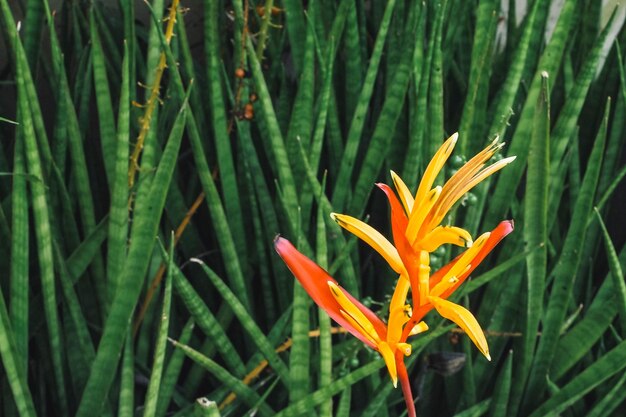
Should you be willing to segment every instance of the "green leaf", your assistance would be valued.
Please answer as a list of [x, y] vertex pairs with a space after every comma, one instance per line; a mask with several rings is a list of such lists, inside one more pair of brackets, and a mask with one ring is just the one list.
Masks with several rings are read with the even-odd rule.
[[608, 231], [598, 210], [596, 208], [595, 213], [600, 224], [607, 254], [610, 272], [613, 282], [614, 290], [616, 295], [621, 327], [622, 335], [626, 335], [626, 284], [624, 280], [624, 275], [614, 246]]
[[[217, 159], [220, 173], [219, 177], [223, 194], [224, 207], [238, 255], [241, 260], [246, 258], [246, 238], [243, 221], [239, 190], [230, 135], [230, 130], [227, 126], [227, 118], [225, 102], [222, 87], [220, 53], [220, 46], [221, 33], [218, 19], [212, 18], [219, 15], [221, 6], [220, 1], [216, 0], [205, 1], [204, 14], [205, 34], [204, 39], [207, 62], [207, 77], [209, 81], [210, 95], [210, 124], [213, 128], [213, 133]], [[245, 305], [250, 308], [250, 299], [247, 294], [240, 296]]]
[[28, 370], [29, 332], [29, 226], [28, 206], [27, 179], [24, 175], [26, 171], [25, 163], [23, 130], [18, 129], [13, 162], [13, 186], [11, 194], [11, 208], [12, 216], [10, 236], [11, 241], [10, 304], [11, 321], [14, 333], [15, 345], [24, 375], [26, 375]]
[[604, 395], [587, 414], [587, 417], [597, 417], [611, 415], [614, 411], [626, 398], [626, 392], [623, 388], [624, 384], [626, 381], [626, 372], [619, 378], [619, 380], [613, 384], [609, 392]]
[[[53, 372], [60, 409], [62, 413], [68, 411], [67, 397], [63, 367], [61, 332], [57, 308], [51, 226], [50, 227], [49, 208], [46, 188], [42, 182], [36, 181], [30, 183], [31, 205], [33, 210], [38, 262], [41, 282], [50, 353], [52, 358]], [[38, 178], [44, 178], [43, 169], [33, 126], [31, 112], [26, 92], [25, 75], [28, 71], [25, 57], [22, 49], [18, 46], [16, 53], [18, 58], [17, 71], [19, 113], [23, 118], [19, 124], [24, 127], [23, 135], [24, 147], [28, 172]]]
[[275, 351], [275, 349], [256, 324], [253, 318], [247, 311], [235, 293], [232, 292], [218, 275], [199, 259], [193, 259], [192, 261], [199, 264], [226, 303], [229, 305], [235, 315], [249, 334], [257, 346], [259, 351], [264, 355], [273, 369], [283, 380], [286, 385], [290, 384], [289, 376], [289, 372], [286, 366]]
[[350, 178], [353, 174], [359, 143], [362, 137], [364, 124], [366, 119], [367, 109], [371, 99], [378, 71], [387, 34], [390, 27], [390, 23], [396, 1], [390, 0], [385, 7], [385, 12], [381, 22], [372, 53], [369, 60], [369, 65], [365, 77], [360, 95], [352, 119], [340, 165], [331, 200], [334, 208], [339, 211], [343, 210], [347, 204], [347, 198], [348, 193], [346, 191], [349, 187]]
[[[324, 386], [329, 385], [332, 381], [332, 353], [331, 319], [322, 309], [318, 309], [318, 314], [319, 330], [320, 334], [319, 339], [319, 371], [318, 386]], [[316, 249], [316, 259], [319, 266], [327, 270], [328, 264], [328, 258], [327, 260], [328, 249], [326, 231], [326, 219], [329, 219], [329, 215], [323, 209], [323, 205], [318, 205], [317, 218]], [[319, 417], [331, 417], [333, 407], [332, 400], [330, 399], [324, 403], [320, 404]]]
[[134, 393], [135, 389], [134, 374], [134, 357], [132, 335], [130, 328], [126, 336], [126, 337], [121, 365], [121, 375], [118, 414], [120, 417], [133, 414], [135, 409], [134, 404]]
[[110, 180], [111, 197], [107, 243], [108, 250], [106, 263], [109, 299], [113, 298], [120, 279], [127, 253], [128, 246], [129, 212], [129, 191], [128, 187], [130, 119], [130, 59], [128, 47], [126, 45], [123, 63], [122, 74], [122, 84], [119, 103], [117, 126], [117, 134], [115, 140], [115, 157], [109, 180]]
[[612, 376], [622, 371], [626, 366], [626, 342], [623, 341], [597, 360], [560, 389], [560, 391], [551, 397], [538, 408], [532, 412], [531, 417], [549, 416], [560, 413], [565, 410], [569, 406], [577, 401], [597, 386]]
[[567, 232], [561, 253], [552, 274], [554, 278], [552, 289], [542, 323], [542, 336], [539, 341], [525, 396], [529, 398], [538, 398], [543, 392], [546, 386], [545, 376], [554, 358], [561, 328], [569, 303], [572, 288], [580, 260], [580, 253], [585, 237], [587, 226], [587, 220], [591, 214], [592, 207], [598, 181], [604, 148], [606, 132], [601, 129], [594, 143], [578, 198], [572, 214], [571, 222]]
[[294, 225], [298, 214], [297, 204], [298, 199], [292, 169], [288, 158], [284, 140], [276, 116], [269, 91], [259, 63], [254, 53], [252, 43], [248, 38], [247, 48], [251, 72], [259, 99], [258, 101], [261, 109], [261, 113], [267, 129], [269, 149], [274, 159], [274, 164], [273, 169], [283, 193], [286, 212]]
[[[392, 136], [391, 132], [394, 132], [402, 109], [411, 73], [411, 67], [413, 55], [416, 48], [410, 49], [403, 48], [405, 53], [402, 60], [396, 65], [394, 74], [386, 94], [385, 100], [367, 148], [354, 190], [349, 212], [354, 213], [361, 213], [376, 177], [388, 152]], [[412, 34], [411, 28], [415, 27], [418, 15], [417, 4], [416, 2], [408, 18], [407, 31]], [[409, 36], [409, 43], [413, 42], [413, 37]], [[334, 209], [338, 209], [337, 204]]]
[[507, 408], [512, 382], [512, 375], [513, 353], [511, 350], [507, 356], [504, 364], [496, 380], [489, 412], [490, 417], [507, 417]]
[[170, 339], [175, 347], [182, 350], [190, 358], [199, 364], [216, 378], [230, 390], [231, 390], [248, 405], [253, 408], [258, 408], [259, 415], [266, 416], [272, 416], [276, 415], [274, 411], [270, 409], [268, 405], [263, 402], [259, 402], [260, 399], [257, 393], [247, 386], [236, 377], [231, 374], [217, 363], [199, 352], [186, 345]]
[[477, 15], [476, 28], [481, 30], [475, 31], [472, 49], [472, 60], [468, 84], [470, 90], [464, 104], [459, 130], [459, 135], [462, 139], [459, 144], [459, 151], [461, 155], [467, 154], [466, 149], [477, 151], [483, 144], [483, 140], [477, 134], [479, 125], [485, 119], [490, 73], [490, 63], [497, 20], [497, 6], [495, 1], [481, 1], [476, 11]]
[[174, 243], [174, 237], [172, 232], [169, 254], [167, 259], [168, 267], [163, 298], [163, 304], [159, 324], [159, 329], [156, 342], [154, 354], [154, 359], [145, 402], [144, 417], [151, 417], [155, 416], [159, 394], [159, 390], [161, 383], [165, 358], [165, 352], [170, 324], [170, 315], [172, 288], [172, 283], [174, 271], [173, 255]]
[[524, 381], [527, 377], [537, 341], [537, 334], [543, 309], [547, 262], [547, 231], [550, 159], [550, 108], [548, 80], [548, 73], [542, 75], [542, 87], [536, 104], [528, 158], [528, 166], [524, 204], [524, 219], [523, 236], [526, 249], [538, 248], [527, 255], [526, 259], [527, 281], [526, 285], [527, 293], [526, 316], [523, 340], [523, 348], [518, 356], [520, 360], [517, 366], [516, 380], [520, 383], [515, 385], [515, 396], [520, 396]]
[[549, 76], [554, 76], [557, 72], [571, 31], [574, 25], [577, 0], [566, 0], [563, 6], [557, 23], [550, 41], [543, 53], [532, 81], [515, 133], [508, 149], [508, 154], [517, 156], [516, 163], [509, 166], [499, 174], [495, 190], [489, 200], [488, 210], [485, 218], [493, 218], [498, 219], [503, 218], [510, 205], [511, 198], [522, 176], [527, 159], [530, 142], [528, 138], [533, 127], [532, 121], [534, 117], [534, 111], [541, 89], [542, 74], [547, 72]]
[[225, 363], [236, 376], [242, 378], [245, 374], [245, 368], [235, 346], [228, 337], [226, 331], [197, 293], [185, 278], [180, 270], [176, 269], [174, 275], [174, 287], [181, 298], [200, 329], [211, 339], [211, 344], [215, 346], [222, 356]]
[[[169, 405], [177, 387], [176, 385], [181, 373], [185, 356], [182, 350], [176, 349], [171, 354], [166, 368], [162, 378], [162, 382], [159, 391], [157, 406], [156, 416], [163, 417], [166, 413]], [[179, 338], [177, 341], [183, 344], [188, 344], [195, 324], [190, 318], [184, 326]]]
[[23, 365], [24, 359], [21, 358], [22, 354], [18, 352], [16, 343], [13, 337], [13, 332], [9, 316], [1, 289], [0, 290], [0, 355], [7, 380], [20, 416], [25, 417], [32, 416], [36, 416], [34, 404], [28, 385], [27, 376]]
[[[93, 77], [96, 101], [97, 105], [102, 152], [105, 168], [105, 173], [109, 184], [113, 185], [114, 171], [114, 162], [116, 159], [116, 147], [115, 134], [116, 128], [113, 113], [109, 83], [106, 72], [106, 68], [105, 59], [97, 27], [94, 16], [94, 8], [92, 8], [89, 15], [90, 31], [92, 47]], [[124, 82], [122, 86], [124, 89]]]
[[111, 309], [107, 318], [94, 363], [78, 409], [77, 416], [98, 415], [115, 376], [110, 370], [117, 366], [130, 320], [141, 290], [154, 244], [158, 226], [177, 158], [185, 125], [187, 106], [185, 102], [178, 114], [152, 182], [150, 193], [143, 198], [138, 197], [136, 204], [136, 215], [134, 219], [130, 237], [131, 243], [120, 281], [111, 305]]

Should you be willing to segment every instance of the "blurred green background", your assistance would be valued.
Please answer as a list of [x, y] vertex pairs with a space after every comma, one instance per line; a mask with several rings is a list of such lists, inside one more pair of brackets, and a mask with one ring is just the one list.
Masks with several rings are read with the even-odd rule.
[[[493, 360], [487, 363], [460, 331], [434, 315], [425, 317], [431, 330], [413, 340], [413, 355], [407, 360], [419, 416], [618, 416], [626, 414], [626, 312], [624, 203], [626, 95], [624, 8], [615, 1], [581, 0], [541, 1], [490, 0], [404, 1], [329, 0], [223, 1], [90, 1], [0, 0], [0, 400], [2, 416], [220, 416], [400, 416], [406, 413], [401, 392], [390, 384], [380, 356], [349, 335], [331, 333], [332, 322], [312, 304], [273, 250], [272, 241], [279, 232], [324, 267], [353, 294], [384, 315], [396, 276], [380, 257], [337, 226], [328, 215], [334, 211], [365, 219], [390, 237], [387, 201], [373, 183], [390, 183], [389, 169], [399, 173], [413, 191], [430, 158], [445, 138], [457, 131], [461, 135], [445, 177], [497, 136], [507, 143], [501, 154], [518, 156], [515, 162], [467, 195], [448, 219], [477, 236], [505, 219], [515, 219], [516, 230], [483, 263], [455, 300], [474, 312], [486, 333]], [[431, 257], [432, 268], [444, 265], [457, 251], [447, 247]]]

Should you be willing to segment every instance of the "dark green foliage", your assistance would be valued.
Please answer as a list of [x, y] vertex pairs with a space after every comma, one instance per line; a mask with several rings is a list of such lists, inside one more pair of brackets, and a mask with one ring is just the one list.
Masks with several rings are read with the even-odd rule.
[[[414, 188], [433, 153], [451, 133], [460, 132], [454, 163], [469, 159], [497, 135], [507, 144], [502, 153], [518, 160], [464, 198], [450, 217], [475, 236], [512, 217], [516, 228], [454, 297], [468, 306], [486, 331], [493, 360], [489, 363], [456, 331], [433, 315], [425, 317], [431, 329], [413, 340], [413, 354], [407, 362], [420, 416], [615, 416], [625, 414], [626, 259], [623, 212], [626, 79], [624, 61], [623, 7], [612, 17], [614, 2], [565, 0], [556, 20], [549, 19], [548, 1], [535, 0], [521, 16], [513, 0], [507, 13], [497, 0], [366, 1], [362, 0], [183, 1], [174, 14], [166, 1], [57, 2], [0, 0], [0, 24], [5, 48], [0, 99], [0, 415], [9, 417], [46, 415], [245, 416], [397, 416], [405, 412], [400, 390], [392, 387], [379, 356], [350, 336], [329, 333], [334, 323], [311, 302], [272, 249], [274, 236], [283, 234], [374, 310], [384, 312], [396, 276], [376, 254], [340, 229], [328, 216], [333, 210], [369, 220], [372, 225], [390, 237], [387, 202], [373, 183], [390, 181], [389, 168], [399, 173]], [[443, 352], [465, 353], [464, 369], [444, 377], [427, 364], [426, 356]], [[447, 249], [436, 257], [450, 260], [457, 252]], [[132, 156], [140, 137], [143, 141], [139, 158]]]

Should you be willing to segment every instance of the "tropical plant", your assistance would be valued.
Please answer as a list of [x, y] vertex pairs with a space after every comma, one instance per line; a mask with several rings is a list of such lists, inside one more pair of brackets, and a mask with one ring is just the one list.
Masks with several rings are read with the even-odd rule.
[[[273, 249], [279, 233], [329, 274], [368, 310], [385, 318], [397, 274], [383, 259], [338, 226], [330, 213], [346, 213], [391, 237], [388, 201], [373, 184], [393, 182], [392, 169], [414, 194], [429, 162], [446, 138], [458, 130], [460, 140], [436, 182], [441, 185], [497, 136], [506, 144], [500, 153], [517, 160], [461, 197], [441, 223], [465, 229], [472, 238], [512, 217], [516, 227], [449, 298], [473, 313], [484, 330], [492, 362], [485, 360], [462, 329], [432, 313], [422, 318], [430, 329], [412, 340], [407, 372], [419, 416], [615, 416], [625, 414], [626, 322], [625, 250], [620, 208], [624, 174], [626, 79], [623, 60], [623, 6], [614, 13], [615, 1], [363, 1], [244, 1], [61, 2], [0, 0], [4, 53], [0, 101], [0, 410], [1, 416], [130, 415], [395, 416], [407, 412], [401, 390], [393, 388], [380, 355], [335, 325], [324, 311], [318, 310]], [[461, 250], [447, 245], [434, 249], [427, 258], [433, 271], [449, 263]]]

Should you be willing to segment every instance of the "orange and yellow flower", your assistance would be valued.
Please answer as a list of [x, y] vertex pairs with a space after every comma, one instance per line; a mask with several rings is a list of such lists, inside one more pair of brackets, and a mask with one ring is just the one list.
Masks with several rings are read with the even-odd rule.
[[[348, 215], [332, 213], [331, 217], [341, 226], [363, 240], [383, 256], [393, 270], [400, 275], [394, 297], [406, 297], [407, 289], [412, 288], [413, 309], [423, 314], [415, 314], [420, 318], [433, 307], [443, 316], [453, 321], [467, 333], [482, 353], [490, 360], [487, 344], [483, 333], [473, 315], [463, 307], [445, 300], [454, 291], [477, 265], [475, 259], [484, 247], [491, 248], [513, 229], [513, 222], [504, 222], [491, 232], [483, 234], [474, 241], [468, 231], [459, 227], [440, 225], [445, 217], [459, 199], [480, 182], [513, 161], [515, 157], [506, 158], [485, 167], [485, 163], [504, 145], [495, 140], [458, 170], [443, 186], [432, 186], [455, 146], [458, 135], [454, 133], [440, 148], [430, 162], [414, 196], [399, 176], [392, 171], [391, 175], [400, 199], [386, 184], [377, 184], [385, 193], [390, 203], [392, 229], [394, 245], [379, 232], [360, 220]], [[469, 248], [450, 265], [443, 268], [446, 274], [430, 276], [430, 254], [443, 244], [452, 244]]]
[[[400, 381], [409, 415], [415, 417], [415, 409], [409, 381], [403, 358], [411, 354], [411, 346], [407, 341], [408, 337], [429, 330], [423, 318], [433, 307], [442, 316], [454, 322], [463, 329], [486, 358], [490, 359], [486, 338], [475, 317], [464, 307], [447, 300], [496, 245], [513, 230], [513, 221], [503, 221], [493, 230], [473, 240], [469, 232], [459, 227], [441, 225], [444, 218], [461, 197], [476, 185], [515, 159], [506, 158], [485, 167], [486, 162], [503, 146], [495, 141], [465, 164], [442, 186], [432, 186], [453, 149], [457, 139], [456, 133], [442, 145], [429, 164], [416, 193], [412, 194], [401, 178], [391, 171], [398, 196], [385, 184], [377, 184], [386, 194], [390, 204], [393, 244], [375, 229], [354, 217], [334, 213], [330, 216], [340, 225], [366, 242], [381, 255], [399, 276], [389, 307], [389, 314], [386, 324], [374, 313], [347, 292], [323, 269], [296, 249], [289, 241], [281, 237], [275, 239], [275, 249], [310, 296], [331, 318], [364, 343], [382, 355], [394, 386]], [[444, 243], [467, 247], [465, 251], [432, 275], [430, 271], [430, 254]], [[411, 288], [412, 306], [405, 301]]]

